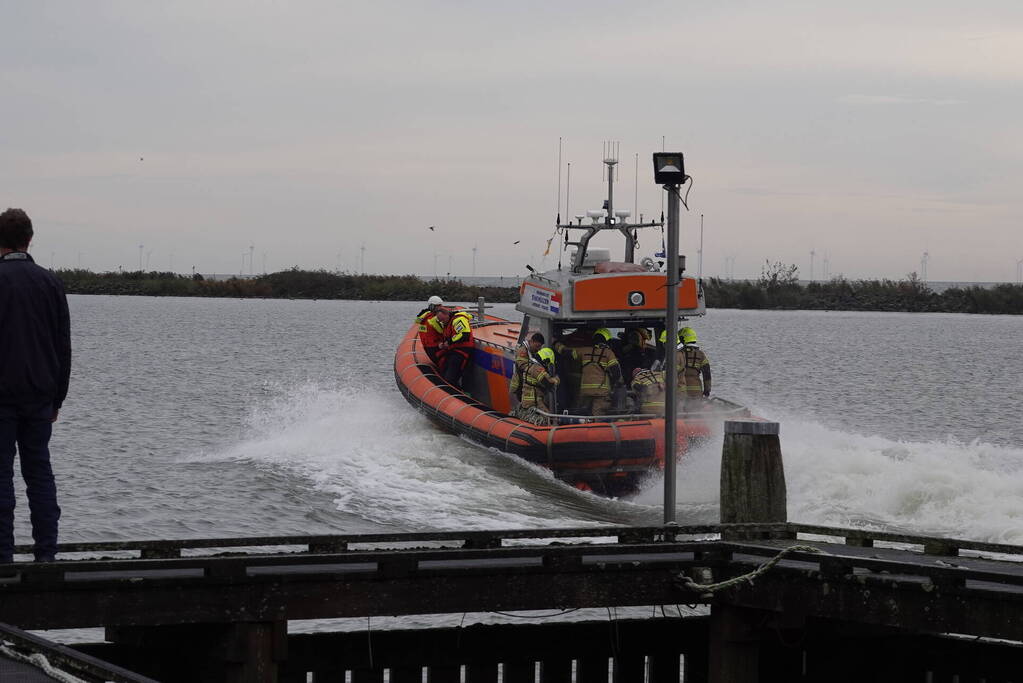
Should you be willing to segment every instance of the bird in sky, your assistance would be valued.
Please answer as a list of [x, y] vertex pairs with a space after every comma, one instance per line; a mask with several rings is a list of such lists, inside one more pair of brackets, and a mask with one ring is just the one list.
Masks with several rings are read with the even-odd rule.
[[427, 228], [431, 231], [435, 231], [435, 226], [430, 226]]
[[520, 240], [518, 240], [512, 243], [515, 245], [516, 245], [520, 243]]

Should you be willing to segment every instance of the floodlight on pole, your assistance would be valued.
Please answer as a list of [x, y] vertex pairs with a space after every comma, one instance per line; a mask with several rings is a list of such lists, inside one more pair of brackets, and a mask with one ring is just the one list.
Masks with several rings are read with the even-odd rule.
[[[679, 254], [679, 187], [687, 181], [682, 153], [654, 152], [653, 160], [655, 182], [663, 186], [668, 195], [666, 296], [665, 332], [667, 341], [665, 376], [671, 378], [677, 377], [677, 354], [672, 351], [678, 339], [678, 286], [681, 273]], [[677, 401], [676, 403], [677, 385], [676, 381], [666, 381], [665, 386], [664, 484], [664, 524], [676, 524], [676, 491]]]
[[671, 185], [681, 185], [685, 183], [688, 177], [684, 171], [684, 161], [682, 153], [655, 152], [653, 155], [654, 173], [655, 183], [666, 186]]

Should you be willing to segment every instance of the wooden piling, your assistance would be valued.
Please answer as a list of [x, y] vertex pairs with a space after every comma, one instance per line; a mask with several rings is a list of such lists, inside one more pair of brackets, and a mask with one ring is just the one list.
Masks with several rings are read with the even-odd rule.
[[[722, 524], [758, 523], [763, 524], [787, 522], [787, 504], [784, 471], [779, 438], [779, 423], [752, 419], [735, 419], [724, 422], [724, 437], [720, 476], [720, 520]], [[733, 538], [732, 531], [722, 533]]]

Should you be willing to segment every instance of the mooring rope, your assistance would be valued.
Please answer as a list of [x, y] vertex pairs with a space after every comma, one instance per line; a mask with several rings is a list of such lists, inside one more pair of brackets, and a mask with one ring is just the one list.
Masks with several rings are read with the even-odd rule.
[[60, 683], [87, 683], [84, 679], [72, 675], [56, 668], [41, 653], [27, 654], [18, 651], [6, 643], [0, 643], [0, 654], [13, 660], [22, 662], [35, 667], [41, 670], [47, 675]]
[[680, 581], [687, 589], [701, 593], [702, 598], [711, 598], [715, 592], [733, 587], [744, 582], [753, 585], [754, 579], [768, 571], [774, 566], [786, 555], [791, 552], [798, 551], [814, 553], [824, 552], [815, 547], [806, 545], [792, 545], [782, 550], [767, 562], [752, 571], [721, 582], [708, 584], [700, 584], [684, 573], [680, 573]]

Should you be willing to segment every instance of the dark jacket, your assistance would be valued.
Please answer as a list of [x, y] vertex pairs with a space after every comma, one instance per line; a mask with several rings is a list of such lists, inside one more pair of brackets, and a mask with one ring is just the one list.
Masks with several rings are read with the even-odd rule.
[[59, 409], [67, 394], [71, 367], [71, 352], [69, 310], [62, 282], [49, 271], [37, 265], [27, 253], [16, 252], [0, 257], [0, 404], [20, 404], [53, 402], [55, 409]]

